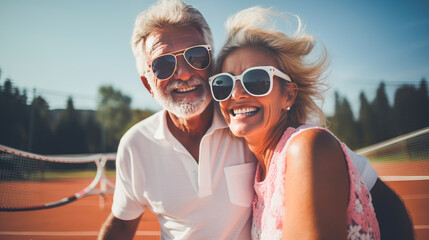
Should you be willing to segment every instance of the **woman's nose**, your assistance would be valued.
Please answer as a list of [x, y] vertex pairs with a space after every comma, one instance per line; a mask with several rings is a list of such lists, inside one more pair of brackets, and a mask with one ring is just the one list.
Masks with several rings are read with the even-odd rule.
[[232, 91], [231, 98], [236, 99], [245, 98], [243, 97], [248, 97], [249, 95], [242, 85], [241, 82], [241, 81], [236, 80], [235, 86], [233, 90]]

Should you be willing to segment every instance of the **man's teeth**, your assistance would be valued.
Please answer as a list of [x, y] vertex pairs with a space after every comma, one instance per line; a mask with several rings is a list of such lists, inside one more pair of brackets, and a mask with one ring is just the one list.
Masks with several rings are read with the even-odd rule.
[[186, 87], [178, 89], [176, 89], [177, 92], [182, 93], [191, 91], [197, 88], [194, 86], [192, 87]]
[[235, 115], [244, 114], [248, 115], [246, 114], [250, 114], [256, 111], [258, 109], [255, 107], [246, 107], [248, 108], [233, 109], [233, 114]]

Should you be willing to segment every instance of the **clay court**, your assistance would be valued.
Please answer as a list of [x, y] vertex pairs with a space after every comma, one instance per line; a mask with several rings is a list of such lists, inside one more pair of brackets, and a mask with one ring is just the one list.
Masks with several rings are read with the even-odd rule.
[[[0, 212], [0, 239], [17, 240], [30, 239], [34, 240], [47, 239], [63, 239], [67, 240], [96, 239], [97, 233], [103, 222], [109, 214], [113, 196], [109, 194], [104, 201], [100, 196], [90, 196], [61, 207], [50, 209], [25, 212]], [[386, 183], [396, 191], [403, 199], [413, 219], [417, 240], [429, 239], [429, 180], [420, 180], [429, 177], [429, 161], [420, 161], [418, 162], [396, 163], [373, 164], [380, 176], [421, 176], [417, 180], [411, 177], [405, 178], [401, 181], [396, 178], [392, 178]], [[42, 183], [44, 188], [49, 188], [52, 195], [57, 194], [60, 198], [80, 190], [92, 181], [92, 179], [72, 179], [74, 180], [51, 181]], [[143, 217], [139, 225], [135, 239], [160, 239], [159, 227], [155, 215], [148, 212]], [[101, 203], [105, 203], [104, 208], [101, 208]], [[34, 196], [34, 192], [28, 193]], [[23, 188], [23, 192], [28, 191]], [[43, 199], [38, 199], [38, 201], [43, 201]]]

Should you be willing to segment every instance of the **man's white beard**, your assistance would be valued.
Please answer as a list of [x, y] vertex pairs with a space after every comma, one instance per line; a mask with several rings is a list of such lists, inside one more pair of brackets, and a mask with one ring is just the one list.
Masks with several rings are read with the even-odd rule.
[[193, 77], [185, 82], [178, 80], [172, 80], [166, 87], [162, 92], [154, 86], [153, 87], [152, 81], [148, 81], [153, 92], [153, 96], [154, 100], [158, 102], [162, 106], [169, 112], [180, 118], [187, 118], [195, 116], [201, 114], [207, 107], [210, 103], [212, 99], [210, 93], [206, 87], [202, 87], [203, 91], [200, 97], [194, 101], [190, 102], [179, 102], [174, 100], [171, 95], [171, 91], [179, 86], [184, 85], [189, 86], [198, 84], [204, 86], [204, 80], [199, 77]]

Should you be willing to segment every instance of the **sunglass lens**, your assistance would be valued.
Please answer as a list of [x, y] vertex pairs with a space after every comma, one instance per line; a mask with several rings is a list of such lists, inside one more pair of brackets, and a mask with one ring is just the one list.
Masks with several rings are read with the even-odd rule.
[[233, 81], [230, 76], [224, 75], [222, 75], [215, 78], [212, 83], [212, 90], [214, 98], [219, 101], [223, 101], [223, 100], [227, 99], [231, 92], [233, 87]]
[[202, 70], [208, 67], [208, 66], [210, 62], [210, 58], [208, 50], [204, 47], [195, 47], [187, 50], [184, 54], [185, 57], [189, 64], [193, 66], [195, 69]]
[[268, 92], [270, 88], [270, 77], [268, 73], [264, 70], [260, 69], [256, 69], [248, 72], [243, 76], [243, 80], [246, 90], [250, 93], [256, 95], [262, 95]]
[[174, 56], [172, 55], [165, 55], [160, 57], [153, 60], [152, 64], [152, 68], [153, 72], [157, 78], [162, 80], [171, 77], [175, 69], [176, 60]]

